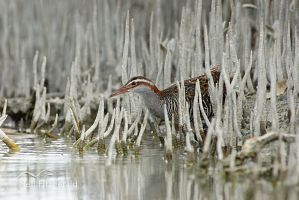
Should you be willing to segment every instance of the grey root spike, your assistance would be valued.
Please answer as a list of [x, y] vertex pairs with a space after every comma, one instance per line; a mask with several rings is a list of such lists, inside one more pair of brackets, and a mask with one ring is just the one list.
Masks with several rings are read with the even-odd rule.
[[[136, 93], [143, 97], [143, 100], [149, 111], [155, 116], [159, 118], [164, 119], [163, 105], [166, 104], [166, 107], [169, 119], [171, 119], [174, 114], [175, 124], [178, 125], [179, 121], [179, 90], [176, 83], [167, 88], [163, 90], [159, 90], [151, 80], [145, 77], [141, 76], [137, 76], [132, 78], [123, 86], [111, 94], [110, 98], [112, 97], [126, 93], [131, 92]], [[209, 85], [208, 82], [208, 78], [206, 74], [200, 76], [185, 80], [184, 79], [185, 94], [185, 98], [188, 105], [193, 105], [194, 98], [195, 94], [197, 80], [199, 81], [200, 85], [203, 106], [206, 114], [209, 120], [214, 115], [208, 89]], [[215, 84], [219, 82], [220, 72], [219, 66], [211, 68], [211, 73], [214, 83]], [[193, 121], [193, 106], [189, 107], [190, 120]]]

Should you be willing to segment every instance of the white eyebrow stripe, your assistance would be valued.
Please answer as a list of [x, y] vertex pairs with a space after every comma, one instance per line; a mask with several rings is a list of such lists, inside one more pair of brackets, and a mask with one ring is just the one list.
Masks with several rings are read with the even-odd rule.
[[136, 79], [132, 81], [132, 82], [136, 81], [134, 82], [142, 82], [147, 83], [151, 85], [152, 85], [154, 84], [150, 81], [143, 79]]

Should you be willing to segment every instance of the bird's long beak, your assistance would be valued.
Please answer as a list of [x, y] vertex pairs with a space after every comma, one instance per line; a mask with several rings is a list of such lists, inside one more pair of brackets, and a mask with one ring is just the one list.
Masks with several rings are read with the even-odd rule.
[[111, 97], [117, 96], [125, 93], [129, 92], [128, 88], [124, 86], [122, 86], [122, 87], [112, 93], [110, 96]]

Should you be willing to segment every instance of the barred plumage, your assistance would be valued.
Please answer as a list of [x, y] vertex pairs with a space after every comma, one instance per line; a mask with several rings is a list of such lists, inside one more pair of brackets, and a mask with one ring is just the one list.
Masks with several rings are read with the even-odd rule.
[[[200, 87], [201, 88], [202, 102], [204, 110], [208, 118], [210, 119], [214, 116], [212, 105], [208, 91], [208, 77], [205, 75], [201, 75], [201, 76], [189, 79], [184, 81], [185, 93], [185, 99], [189, 106], [189, 115], [192, 122], [193, 118], [193, 103], [195, 94], [195, 90], [196, 82], [199, 81]], [[169, 117], [170, 119], [173, 113], [174, 113], [175, 117], [175, 120], [178, 124], [178, 104], [179, 92], [176, 84], [174, 84], [169, 87], [163, 90], [162, 93], [164, 94], [162, 99], [163, 99], [166, 105]], [[220, 69], [218, 66], [211, 69], [211, 74], [213, 78], [214, 84], [218, 83], [219, 81], [220, 73]]]
[[[168, 91], [163, 90], [165, 91], [162, 92], [166, 92], [167, 95], [165, 95], [162, 99], [164, 104], [165, 103], [166, 104], [166, 108], [168, 113], [169, 118], [171, 119], [173, 114], [174, 114], [174, 118], [176, 123], [180, 122], [179, 121], [179, 117], [178, 115], [179, 105], [178, 100], [179, 98], [177, 93], [171, 94], [173, 95], [167, 94]], [[202, 102], [204, 110], [209, 120], [210, 119], [214, 116], [212, 105], [210, 98], [211, 97], [207, 94], [203, 96], [202, 97]], [[194, 92], [192, 91], [191, 95], [185, 96], [185, 99], [189, 106], [189, 114], [191, 122], [193, 122], [193, 105], [195, 89], [195, 84], [194, 87]]]

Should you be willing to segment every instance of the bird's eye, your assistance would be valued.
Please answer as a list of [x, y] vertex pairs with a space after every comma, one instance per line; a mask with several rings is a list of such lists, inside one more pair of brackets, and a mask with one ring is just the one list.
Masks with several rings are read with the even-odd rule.
[[132, 86], [136, 86], [138, 84], [136, 82], [132, 82], [131, 84]]

